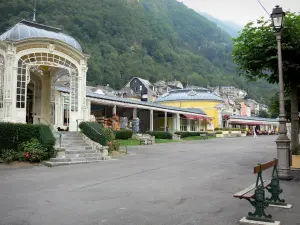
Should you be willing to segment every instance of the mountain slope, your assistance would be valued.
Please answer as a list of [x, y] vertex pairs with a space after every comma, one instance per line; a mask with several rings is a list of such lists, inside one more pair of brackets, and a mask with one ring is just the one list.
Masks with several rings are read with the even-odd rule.
[[199, 14], [204, 16], [205, 17], [209, 20], [213, 22], [218, 25], [221, 29], [228, 33], [231, 37], [235, 37], [234, 38], [238, 36], [238, 32], [242, 30], [243, 28], [243, 26], [237, 24], [231, 21], [224, 21], [216, 18], [204, 12], [199, 12]]
[[[244, 78], [235, 76], [235, 67], [231, 59], [232, 41], [229, 35], [212, 22], [175, 0], [48, 0], [39, 0], [37, 7], [37, 22], [62, 28], [66, 32], [74, 37], [82, 44], [84, 52], [91, 55], [89, 62], [88, 79], [92, 84], [108, 84], [115, 88], [121, 88], [131, 77], [138, 76], [153, 82], [161, 79], [168, 80], [176, 79], [186, 83], [203, 86], [209, 85], [213, 86], [220, 85], [234, 85], [241, 88], [245, 88], [249, 86]], [[15, 1], [0, 2], [0, 29], [1, 33], [21, 19], [31, 19], [32, 7], [26, 0], [13, 0]], [[260, 94], [264, 94], [265, 91], [254, 84]]]

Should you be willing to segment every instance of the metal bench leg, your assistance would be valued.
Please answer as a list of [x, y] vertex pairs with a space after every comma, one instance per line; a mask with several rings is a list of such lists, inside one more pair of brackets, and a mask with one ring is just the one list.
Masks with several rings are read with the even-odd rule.
[[278, 205], [287, 206], [284, 199], [280, 199], [279, 195], [282, 193], [283, 193], [283, 191], [280, 187], [279, 183], [279, 179], [275, 178], [274, 177], [271, 181], [271, 184], [268, 188], [267, 186], [267, 191], [271, 194], [271, 198], [266, 198], [267, 202], [270, 204], [274, 205]]
[[263, 187], [259, 186], [255, 191], [255, 193], [254, 200], [247, 199], [255, 209], [255, 213], [249, 212], [247, 217], [245, 217], [249, 220], [261, 221], [266, 222], [274, 222], [271, 215], [266, 215], [265, 210], [265, 208], [267, 208], [269, 204], [265, 199], [265, 192]]

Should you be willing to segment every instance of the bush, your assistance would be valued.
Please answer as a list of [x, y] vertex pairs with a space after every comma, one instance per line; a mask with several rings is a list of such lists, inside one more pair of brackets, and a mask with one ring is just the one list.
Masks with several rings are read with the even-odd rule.
[[148, 132], [146, 133], [152, 136], [155, 136], [156, 139], [172, 139], [172, 133], [163, 131], [155, 131], [151, 132]]
[[0, 123], [0, 151], [4, 149], [10, 149], [17, 150], [20, 144], [29, 140], [32, 138], [36, 138], [38, 139], [40, 135], [39, 131], [40, 129], [40, 125], [25, 124], [9, 123]]
[[39, 134], [39, 140], [43, 147], [46, 149], [48, 154], [48, 158], [52, 157], [54, 153], [54, 146], [56, 141], [51, 130], [49, 126], [44, 125], [40, 125]]
[[14, 158], [15, 151], [12, 149], [3, 149], [0, 156], [1, 160], [6, 163], [10, 163], [10, 162], [14, 161], [15, 156]]
[[208, 133], [203, 131], [201, 132], [175, 132], [175, 134], [180, 135], [181, 135], [181, 138], [184, 138], [192, 136], [194, 137], [195, 136], [200, 136], [200, 134], [206, 134]]
[[94, 122], [81, 122], [79, 126], [79, 127], [84, 134], [89, 138], [94, 141], [104, 146], [107, 146], [107, 142], [108, 142], [106, 138], [102, 132], [101, 134], [102, 129], [104, 129], [103, 126], [98, 123]]
[[[43, 125], [21, 124], [13, 123], [0, 123], [0, 155], [3, 161], [7, 162], [16, 160], [21, 161], [26, 161], [23, 150], [20, 151], [20, 146], [24, 143], [28, 142], [33, 138], [39, 141], [41, 148], [39, 147], [40, 150], [43, 151], [43, 159], [50, 158], [54, 151], [55, 139], [49, 127], [50, 126]], [[35, 153], [32, 155], [41, 154], [39, 153]]]
[[222, 131], [218, 131], [214, 134], [223, 134], [223, 132]]
[[19, 152], [23, 152], [24, 155], [26, 159], [27, 160], [31, 162], [39, 162], [48, 158], [49, 155], [47, 149], [35, 138], [30, 139], [32, 140], [22, 143], [19, 147]]
[[115, 139], [120, 140], [126, 140], [132, 138], [133, 133], [132, 130], [124, 129], [119, 131], [114, 131], [115, 135]]
[[120, 144], [119, 140], [113, 140], [115, 141], [108, 142], [108, 147], [109, 145], [108, 151], [110, 152], [115, 151], [119, 151], [120, 145]]

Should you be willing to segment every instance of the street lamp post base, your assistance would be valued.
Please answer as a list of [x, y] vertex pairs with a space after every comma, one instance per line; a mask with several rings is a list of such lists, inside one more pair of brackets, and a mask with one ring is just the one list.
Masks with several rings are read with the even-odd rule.
[[286, 134], [280, 134], [278, 137], [277, 141], [276, 139], [277, 149], [277, 156], [279, 164], [278, 172], [278, 176], [280, 180], [291, 180], [294, 178], [291, 176], [290, 165], [290, 156], [291, 152], [290, 147], [290, 140]]

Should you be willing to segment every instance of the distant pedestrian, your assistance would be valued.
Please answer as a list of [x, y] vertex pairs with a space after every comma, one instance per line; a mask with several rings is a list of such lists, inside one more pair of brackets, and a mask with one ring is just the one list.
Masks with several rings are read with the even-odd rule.
[[254, 138], [257, 138], [256, 127], [255, 125], [253, 128]]

